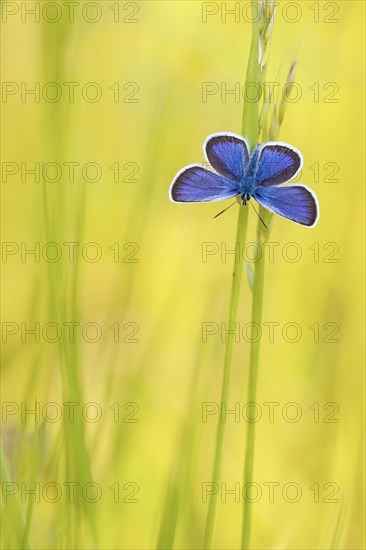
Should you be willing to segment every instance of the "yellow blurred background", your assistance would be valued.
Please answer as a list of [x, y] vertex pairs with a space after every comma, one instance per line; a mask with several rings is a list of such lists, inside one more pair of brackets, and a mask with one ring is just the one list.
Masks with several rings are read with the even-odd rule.
[[[220, 131], [241, 132], [242, 97], [251, 33], [248, 2], [153, 1], [105, 2], [2, 2], [2, 247], [3, 291], [2, 320], [2, 444], [7, 466], [2, 473], [3, 548], [170, 548], [202, 548], [207, 508], [204, 486], [212, 477], [231, 279], [237, 212], [235, 207], [214, 221], [213, 216], [227, 204], [177, 205], [168, 201], [168, 188], [176, 172], [187, 164], [203, 162], [202, 144], [208, 134]], [[313, 188], [319, 197], [321, 214], [318, 226], [309, 230], [276, 216], [272, 228], [266, 268], [258, 391], [254, 479], [259, 498], [253, 505], [252, 548], [364, 548], [364, 370], [364, 82], [364, 3], [359, 1], [313, 2], [278, 2], [266, 81], [283, 83], [296, 54], [299, 100], [288, 104], [280, 139], [302, 150], [305, 162], [301, 181]], [[251, 316], [251, 295], [246, 277], [242, 283], [229, 401], [224, 449], [214, 548], [239, 548], [242, 480], [247, 407], [246, 392], [250, 343], [245, 331]], [[248, 242], [255, 241], [256, 215], [250, 210]], [[70, 498], [70, 482], [75, 482], [75, 499]], [[71, 403], [78, 420], [70, 423]]]

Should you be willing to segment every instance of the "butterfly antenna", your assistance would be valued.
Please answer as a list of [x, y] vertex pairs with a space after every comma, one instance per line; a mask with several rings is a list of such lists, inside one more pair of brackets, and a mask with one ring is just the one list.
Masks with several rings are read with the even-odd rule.
[[266, 229], [268, 229], [267, 225], [265, 223], [261, 217], [259, 213], [252, 202], [250, 202], [250, 203], [257, 215], [260, 220]]
[[223, 210], [214, 216], [214, 219], [221, 215], [222, 214], [235, 204], [238, 202], [236, 201], [235, 201]]

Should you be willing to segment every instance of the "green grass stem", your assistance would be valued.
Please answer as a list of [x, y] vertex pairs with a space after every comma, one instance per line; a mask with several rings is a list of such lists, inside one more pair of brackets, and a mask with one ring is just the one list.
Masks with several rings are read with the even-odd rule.
[[[264, 272], [265, 268], [263, 243], [258, 240], [259, 254], [260, 258], [256, 264], [253, 291], [252, 312], [252, 316], [251, 320], [252, 326], [260, 326], [262, 318], [263, 290], [264, 288]], [[255, 402], [256, 398], [260, 345], [260, 339], [251, 338], [249, 374], [249, 378], [247, 394], [247, 403]], [[244, 467], [244, 487], [252, 481], [253, 475], [254, 449], [255, 445], [255, 421], [247, 423], [247, 428]], [[249, 549], [251, 524], [251, 506], [249, 500], [244, 498], [243, 503], [242, 540], [241, 549]]]
[[[259, 40], [259, 19], [255, 17], [256, 5], [254, 1], [252, 5], [253, 15], [252, 38], [246, 77], [246, 88], [250, 87], [256, 91], [256, 100], [246, 98], [244, 102], [242, 126], [242, 134], [249, 139], [252, 148], [257, 144], [259, 129], [258, 104], [259, 98], [260, 67], [258, 62]], [[243, 273], [244, 261], [234, 262], [234, 268], [229, 309], [228, 332], [225, 354], [223, 379], [221, 395], [221, 403], [226, 403], [228, 399], [232, 360], [234, 339], [240, 291]], [[225, 428], [225, 422], [219, 421], [217, 429], [216, 445], [212, 483], [218, 483], [220, 479]], [[209, 550], [212, 546], [217, 500], [215, 496], [211, 496], [209, 501], [205, 532], [204, 547]], [[239, 245], [239, 250], [242, 250], [245, 244], [248, 220], [248, 208], [240, 207], [237, 228], [236, 241]]]
[[[224, 371], [221, 395], [221, 403], [226, 403], [228, 398], [234, 339], [234, 330], [237, 314], [240, 290], [243, 268], [243, 261], [234, 264], [234, 269], [231, 293], [228, 325], [229, 327], [225, 353]], [[225, 428], [225, 423], [221, 421], [218, 422], [216, 441], [216, 449], [214, 463], [214, 467], [212, 479], [213, 483], [218, 483], [221, 471], [223, 443]], [[217, 500], [214, 496], [210, 497], [205, 532], [204, 547], [207, 549], [211, 548], [212, 542]], [[240, 242], [240, 250], [245, 243], [248, 217], [246, 208], [240, 208], [237, 229], [236, 242]]]

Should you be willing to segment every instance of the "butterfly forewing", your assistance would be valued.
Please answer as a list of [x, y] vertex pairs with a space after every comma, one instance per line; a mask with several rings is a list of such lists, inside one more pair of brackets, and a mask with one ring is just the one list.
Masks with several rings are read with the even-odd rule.
[[279, 142], [270, 142], [262, 146], [259, 156], [257, 169], [255, 179], [255, 185], [268, 186], [280, 185], [295, 177], [301, 169], [303, 165], [303, 158], [301, 154], [298, 150], [287, 144]]
[[244, 169], [249, 160], [249, 147], [247, 141], [242, 137], [235, 134], [227, 133], [214, 134], [208, 137], [204, 145], [204, 150], [207, 160], [216, 171], [223, 176], [241, 183], [244, 176]]

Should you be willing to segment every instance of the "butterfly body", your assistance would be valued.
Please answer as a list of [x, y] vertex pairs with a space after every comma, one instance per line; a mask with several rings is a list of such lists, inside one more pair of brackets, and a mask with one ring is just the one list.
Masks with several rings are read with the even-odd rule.
[[257, 145], [250, 156], [249, 161], [247, 166], [244, 170], [244, 176], [242, 184], [241, 194], [252, 196], [255, 188], [255, 181], [258, 161], [260, 148]]
[[241, 136], [229, 133], [220, 133], [209, 136], [206, 140], [204, 146], [204, 152], [207, 160], [215, 171], [208, 170], [199, 165], [191, 165], [178, 172], [174, 179], [170, 188], [170, 197], [173, 202], [210, 202], [240, 196], [244, 206], [251, 197], [269, 210], [302, 225], [312, 227], [316, 225], [319, 217], [319, 206], [316, 196], [311, 189], [303, 185], [282, 186], [282, 184], [295, 177], [302, 168], [303, 162], [301, 153], [291, 145], [281, 142], [270, 142], [257, 145], [251, 153], [248, 141]]

